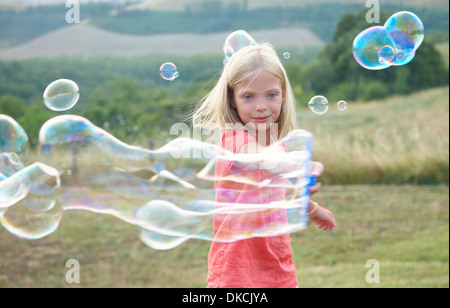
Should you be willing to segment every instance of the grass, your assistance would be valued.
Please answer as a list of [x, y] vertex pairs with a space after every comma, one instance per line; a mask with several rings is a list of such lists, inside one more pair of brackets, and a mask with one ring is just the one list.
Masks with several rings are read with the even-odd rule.
[[326, 172], [322, 180], [328, 184], [341, 184], [372, 183], [381, 184], [402, 183], [429, 184], [444, 183], [448, 184], [449, 148], [449, 87], [444, 87], [420, 92], [404, 96], [395, 96], [387, 99], [365, 103], [359, 102], [348, 102], [348, 109], [343, 112], [337, 110], [335, 106], [336, 102], [329, 102], [330, 109], [325, 115], [319, 116], [305, 109], [300, 112], [299, 122], [301, 127], [314, 134], [314, 159], [323, 163], [326, 167]]
[[[303, 245], [294, 246], [295, 252], [302, 255], [297, 262], [301, 281], [301, 287], [448, 287], [448, 187], [416, 186], [335, 186], [326, 189], [318, 197], [322, 203], [328, 206], [336, 215], [339, 227], [337, 231], [330, 234], [314, 230], [293, 236], [302, 240]], [[371, 285], [366, 283], [365, 274], [368, 270], [365, 265], [368, 259], [377, 259], [380, 263], [380, 285]]]
[[449, 44], [447, 41], [446, 43], [442, 43], [436, 44], [436, 47], [441, 54], [443, 55], [443, 59], [444, 59], [448, 67], [449, 63]]
[[[448, 186], [404, 186], [352, 185], [324, 187], [316, 199], [334, 212], [338, 222], [337, 231], [324, 232], [311, 225], [305, 230], [292, 234], [292, 244], [300, 287], [449, 287], [449, 281], [449, 195]], [[17, 238], [0, 228], [0, 249], [2, 256], [0, 263], [0, 287], [206, 287], [207, 257], [210, 241], [191, 240], [169, 251], [157, 251], [146, 246], [138, 239], [139, 229], [113, 217], [81, 211], [66, 211], [60, 226], [55, 233], [43, 239], [32, 241]], [[77, 259], [80, 264], [80, 284], [66, 284], [65, 276], [68, 269], [64, 266], [69, 259]], [[364, 280], [368, 270], [365, 266], [368, 259], [377, 259], [380, 264], [380, 284], [369, 284]]]

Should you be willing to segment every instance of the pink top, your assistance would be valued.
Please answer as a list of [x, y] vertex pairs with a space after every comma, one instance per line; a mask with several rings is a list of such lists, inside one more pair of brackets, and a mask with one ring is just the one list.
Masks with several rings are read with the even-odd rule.
[[[281, 288], [296, 287], [298, 283], [292, 258], [291, 240], [289, 234], [265, 237], [254, 237], [231, 242], [221, 242], [220, 239], [225, 240], [234, 239], [251, 236], [255, 232], [261, 234], [272, 232], [278, 225], [287, 223], [286, 210], [265, 210], [240, 214], [215, 214], [214, 219], [214, 230], [216, 239], [211, 246], [208, 261], [208, 287], [215, 288]], [[261, 204], [285, 199], [285, 192], [283, 188], [259, 188], [253, 185], [234, 182], [216, 180], [216, 202]], [[251, 170], [231, 161], [219, 160], [216, 165], [216, 178], [231, 174], [250, 179], [257, 182], [261, 182], [270, 177], [274, 182], [273, 175], [267, 172]], [[237, 153], [242, 145], [249, 143], [257, 143], [253, 136], [242, 130], [228, 130], [222, 135], [221, 146], [231, 152]]]

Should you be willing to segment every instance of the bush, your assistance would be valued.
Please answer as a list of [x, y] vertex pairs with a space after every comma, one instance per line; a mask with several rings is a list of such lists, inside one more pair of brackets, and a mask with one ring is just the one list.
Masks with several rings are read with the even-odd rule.
[[366, 100], [366, 101], [371, 100], [381, 99], [385, 98], [389, 96], [389, 90], [386, 84], [380, 81], [372, 81], [364, 85], [360, 90], [360, 95], [359, 99]]

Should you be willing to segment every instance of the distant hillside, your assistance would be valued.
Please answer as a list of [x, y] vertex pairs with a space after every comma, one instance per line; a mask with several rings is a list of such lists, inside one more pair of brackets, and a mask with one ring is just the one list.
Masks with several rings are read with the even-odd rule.
[[[268, 7], [300, 7], [305, 5], [329, 3], [338, 4], [361, 4], [361, 9], [365, 8], [365, 1], [357, 0], [300, 0], [278, 0], [275, 2], [272, 0], [221, 0], [226, 5], [230, 5], [234, 4], [245, 5], [248, 9], [252, 9]], [[188, 6], [195, 6], [205, 2], [205, 0], [151, 0], [130, 6], [130, 9], [145, 9], [168, 10], [183, 10]], [[442, 9], [449, 9], [449, 4], [447, 0], [429, 0], [425, 1], [421, 0], [379, 0], [380, 5], [383, 6], [383, 4], [398, 5], [422, 7], [432, 7]]]
[[[205, 0], [78, 0], [79, 4], [90, 3], [103, 3], [107, 2], [117, 4], [131, 4], [135, 8], [142, 8], [168, 10], [180, 10], [184, 9], [186, 5], [197, 5], [200, 3], [205, 2]], [[309, 4], [325, 3], [342, 4], [361, 4], [362, 8], [364, 5], [364, 1], [358, 0], [278, 0], [274, 6], [274, 0], [223, 0], [221, 1], [227, 5], [233, 3], [245, 4], [250, 9], [266, 7], [282, 6], [299, 7]], [[449, 4], [447, 0], [429, 0], [425, 1], [421, 0], [378, 0], [381, 6], [388, 3], [392, 5], [405, 5], [421, 7], [430, 7], [446, 9], [448, 10]], [[65, 0], [0, 0], [0, 6], [7, 4], [41, 5], [52, 5], [64, 3], [67, 1]], [[206, 0], [213, 3], [216, 0]], [[139, 2], [136, 4], [132, 3]]]
[[[63, 56], [80, 56], [84, 57], [97, 56], [132, 56], [152, 54], [179, 55], [186, 55], [210, 53], [218, 54], [222, 52], [223, 43], [230, 32], [225, 32], [206, 34], [183, 33], [139, 36], [120, 34], [103, 30], [87, 24], [80, 24], [65, 27], [49, 33], [18, 47], [0, 51], [0, 59], [16, 60], [32, 58], [45, 58]], [[325, 43], [310, 31], [302, 28], [280, 28], [278, 29], [253, 31], [249, 33], [259, 42], [269, 42], [277, 47], [296, 47], [300, 49], [310, 46], [322, 47]]]
[[[326, 42], [333, 41], [336, 24], [345, 15], [368, 11], [363, 0], [280, 0], [276, 2], [265, 0], [155, 0], [150, 1], [130, 0], [91, 1], [87, 0], [80, 0], [80, 18], [82, 23], [87, 23], [101, 29], [126, 35], [157, 35], [189, 32], [198, 34], [230, 32], [240, 28], [249, 31], [283, 28], [306, 28]], [[32, 6], [18, 8], [7, 4], [12, 0], [0, 0], [0, 49], [9, 49], [29, 42], [51, 32], [68, 26], [66, 19], [67, 10], [63, 0], [40, 0], [49, 4], [58, 2], [60, 5]], [[404, 10], [410, 10], [419, 15], [426, 26], [427, 39], [433, 42], [448, 42], [449, 28], [448, 2], [440, 0], [423, 1], [413, 0], [380, 0], [382, 12], [392, 12]], [[24, 3], [35, 3], [37, 0], [11, 2], [20, 5]]]

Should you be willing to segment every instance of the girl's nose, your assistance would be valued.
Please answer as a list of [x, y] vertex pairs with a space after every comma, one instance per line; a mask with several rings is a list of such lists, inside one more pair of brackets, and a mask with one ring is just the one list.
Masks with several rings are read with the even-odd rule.
[[259, 99], [258, 101], [257, 99], [256, 106], [256, 110], [259, 111], [265, 111], [267, 108], [267, 104], [264, 99]]

